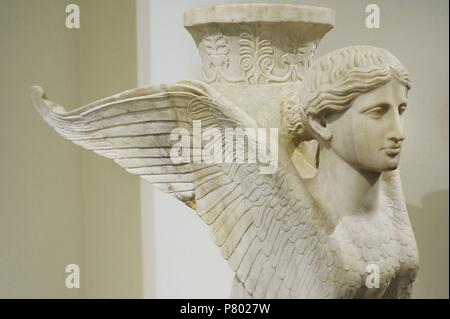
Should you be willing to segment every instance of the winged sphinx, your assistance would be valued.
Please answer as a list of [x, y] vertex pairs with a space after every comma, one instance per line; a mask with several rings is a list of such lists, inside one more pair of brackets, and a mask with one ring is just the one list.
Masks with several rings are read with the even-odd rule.
[[[417, 272], [417, 249], [405, 206], [397, 166], [374, 171], [379, 187], [376, 196], [379, 209], [371, 213], [343, 214], [339, 211], [331, 218], [329, 205], [307, 184], [327, 161], [319, 155], [334, 148], [333, 143], [342, 139], [345, 146], [353, 136], [338, 136], [338, 123], [352, 107], [353, 101], [394, 81], [404, 88], [410, 87], [406, 72], [397, 59], [385, 50], [371, 47], [355, 46], [335, 51], [319, 59], [308, 70], [298, 90], [285, 98], [285, 103], [273, 107], [282, 114], [283, 124], [278, 142], [278, 166], [268, 174], [261, 174], [262, 161], [202, 161], [192, 160], [196, 150], [190, 142], [189, 160], [174, 161], [172, 132], [182, 129], [188, 137], [193, 138], [193, 123], [200, 120], [203, 130], [220, 130], [243, 128], [257, 128], [261, 125], [243, 109], [212, 86], [199, 81], [184, 81], [175, 84], [137, 88], [120, 93], [68, 112], [62, 107], [47, 99], [42, 88], [33, 86], [32, 97], [34, 105], [47, 123], [65, 138], [82, 147], [114, 161], [128, 172], [137, 175], [191, 207], [209, 228], [212, 239], [235, 274], [232, 292], [234, 298], [408, 298]], [[212, 138], [202, 142], [235, 159], [239, 149], [226, 144], [223, 139]], [[309, 141], [314, 141], [318, 146], [311, 156], [298, 157]], [[386, 161], [396, 158], [394, 145], [386, 155]], [[246, 148], [254, 145], [254, 136], [247, 136]], [[269, 154], [266, 143], [261, 143], [262, 153]], [[349, 160], [349, 169], [361, 170]], [[340, 180], [330, 186], [339, 191]], [[381, 121], [371, 114], [370, 121]], [[312, 174], [302, 174], [302, 168]]]

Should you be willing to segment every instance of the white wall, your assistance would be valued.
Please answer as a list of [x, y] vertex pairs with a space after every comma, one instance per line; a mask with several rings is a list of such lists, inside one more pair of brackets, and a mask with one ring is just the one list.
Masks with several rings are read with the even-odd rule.
[[[140, 185], [140, 205], [141, 227], [141, 243], [142, 265], [142, 278], [143, 298], [156, 298], [156, 279], [154, 221], [153, 187], [141, 178]], [[136, 45], [137, 53], [137, 80], [139, 86], [149, 85], [151, 83], [150, 78], [150, 9], [150, 2], [146, 0], [136, 0], [136, 37], [137, 41]]]
[[[367, 44], [384, 47], [398, 56], [411, 72], [414, 86], [410, 94], [407, 121], [408, 136], [401, 164], [404, 189], [421, 256], [421, 267], [413, 296], [428, 298], [433, 297], [448, 298], [448, 2], [443, 0], [430, 2], [397, 0], [393, 1], [376, 1], [381, 7], [381, 28], [377, 30], [365, 29], [365, 6], [373, 1], [348, 0], [336, 2], [331, 0], [275, 1], [265, 0], [270, 3], [297, 3], [330, 7], [336, 10], [336, 27], [323, 39], [319, 49], [319, 55], [349, 44]], [[156, 297], [228, 297], [232, 275], [209, 238], [205, 227], [191, 210], [161, 192], [154, 191], [154, 219], [156, 271]], [[200, 79], [200, 61], [193, 41], [183, 26], [183, 12], [190, 8], [214, 4], [224, 4], [228, 1], [178, 0], [152, 0], [149, 12], [150, 26], [150, 64], [151, 84], [170, 83], [183, 79]], [[245, 0], [232, 2], [262, 2]]]
[[[156, 285], [155, 290], [155, 297], [160, 298], [229, 298], [233, 274], [210, 238], [207, 228], [196, 215], [194, 211], [172, 197], [154, 189], [153, 192], [155, 252], [154, 251]], [[151, 1], [149, 10], [150, 32], [150, 80], [152, 84], [165, 83], [173, 83], [182, 79], [200, 79], [200, 62], [195, 45], [190, 36], [184, 29], [183, 22], [183, 12], [190, 7], [207, 4], [207, 1], [180, 1]]]

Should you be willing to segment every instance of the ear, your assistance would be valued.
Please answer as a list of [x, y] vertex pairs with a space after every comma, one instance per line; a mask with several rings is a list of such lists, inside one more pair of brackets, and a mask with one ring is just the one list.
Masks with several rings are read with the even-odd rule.
[[316, 115], [308, 118], [309, 124], [310, 127], [315, 135], [320, 138], [326, 141], [330, 141], [332, 137], [332, 134], [326, 118], [325, 116]]

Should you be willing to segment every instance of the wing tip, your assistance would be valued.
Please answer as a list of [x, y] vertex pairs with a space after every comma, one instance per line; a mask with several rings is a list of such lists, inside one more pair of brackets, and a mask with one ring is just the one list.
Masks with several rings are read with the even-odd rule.
[[37, 85], [33, 85], [31, 88], [31, 91], [30, 95], [32, 103], [34, 107], [44, 119], [47, 118], [48, 115], [51, 111], [50, 107], [44, 102], [45, 96], [45, 91], [42, 87]]
[[41, 86], [37, 85], [33, 85], [31, 88], [31, 98], [34, 99], [41, 99], [45, 98], [45, 91]]
[[68, 112], [61, 106], [54, 103], [46, 99], [46, 93], [42, 86], [34, 85], [31, 87], [31, 91], [30, 95], [32, 103], [35, 108], [44, 119], [48, 119], [52, 114], [57, 115], [62, 115]]

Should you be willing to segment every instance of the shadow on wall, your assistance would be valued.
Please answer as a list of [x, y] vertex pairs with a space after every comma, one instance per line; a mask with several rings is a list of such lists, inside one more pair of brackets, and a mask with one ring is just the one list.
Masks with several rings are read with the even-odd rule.
[[[449, 221], [448, 217], [449, 205], [449, 190], [440, 190], [425, 195], [421, 201], [422, 207], [407, 204], [408, 211], [414, 231], [419, 251], [419, 273], [413, 291], [413, 298], [449, 298], [449, 259], [448, 255], [449, 249], [448, 243]], [[440, 250], [435, 248], [440, 246]]]

